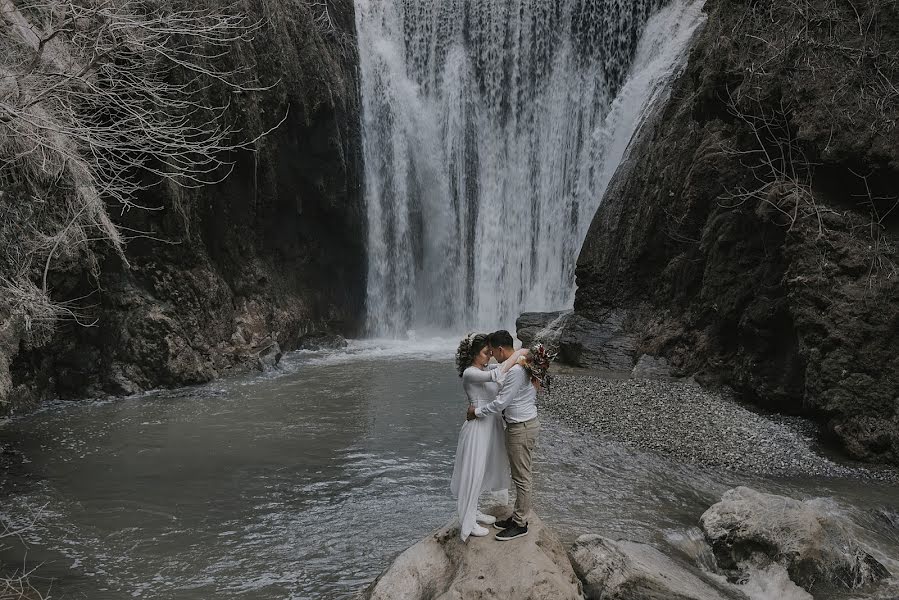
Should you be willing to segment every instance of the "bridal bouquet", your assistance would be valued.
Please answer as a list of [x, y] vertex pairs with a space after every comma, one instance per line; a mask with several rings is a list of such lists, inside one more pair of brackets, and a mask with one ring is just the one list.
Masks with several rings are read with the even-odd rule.
[[550, 378], [547, 372], [552, 361], [557, 357], [558, 353], [551, 353], [541, 342], [530, 349], [530, 355], [522, 365], [532, 380], [538, 382], [541, 387], [549, 391]]

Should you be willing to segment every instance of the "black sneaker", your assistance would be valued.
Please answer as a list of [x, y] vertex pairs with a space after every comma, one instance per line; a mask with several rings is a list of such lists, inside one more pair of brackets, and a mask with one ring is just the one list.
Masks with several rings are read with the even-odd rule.
[[510, 517], [502, 520], [498, 520], [493, 523], [493, 526], [501, 531], [508, 529], [515, 526], [515, 524], [511, 516]]
[[499, 541], [506, 541], [525, 536], [528, 534], [528, 528], [526, 523], [524, 526], [514, 525], [496, 534], [495, 538]]

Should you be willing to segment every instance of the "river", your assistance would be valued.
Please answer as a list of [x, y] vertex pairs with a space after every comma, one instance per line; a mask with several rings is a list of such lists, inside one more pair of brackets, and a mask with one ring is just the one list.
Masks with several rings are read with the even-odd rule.
[[[3, 520], [14, 526], [31, 526], [0, 555], [6, 567], [36, 568], [31, 580], [40, 589], [50, 588], [53, 598], [169, 598], [348, 599], [387, 566], [396, 554], [447, 521], [455, 510], [448, 489], [457, 434], [466, 406], [451, 360], [452, 339], [419, 342], [353, 342], [347, 352], [289, 354], [275, 373], [232, 379], [198, 387], [112, 400], [53, 403], [33, 415], [12, 419], [0, 428], [0, 442], [22, 453], [5, 467], [0, 484]], [[537, 511], [567, 542], [588, 531], [646, 542], [705, 561], [696, 526], [700, 515], [728, 488], [740, 484], [798, 497], [830, 496], [853, 515], [865, 540], [895, 573], [899, 564], [888, 559], [899, 555], [899, 493], [893, 485], [847, 479], [764, 479], [680, 464], [574, 431], [547, 419], [537, 457]]]

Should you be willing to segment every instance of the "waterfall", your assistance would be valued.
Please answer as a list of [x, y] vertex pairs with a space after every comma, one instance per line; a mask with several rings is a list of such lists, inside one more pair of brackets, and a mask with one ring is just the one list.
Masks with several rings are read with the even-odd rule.
[[662, 0], [355, 0], [362, 86], [362, 122], [368, 233], [367, 323], [370, 334], [397, 337], [414, 328], [452, 329], [511, 326], [522, 310], [560, 310], [573, 305], [575, 263], [592, 217], [645, 109], [679, 63], [695, 28], [702, 22], [701, 0], [675, 0], [661, 10]]

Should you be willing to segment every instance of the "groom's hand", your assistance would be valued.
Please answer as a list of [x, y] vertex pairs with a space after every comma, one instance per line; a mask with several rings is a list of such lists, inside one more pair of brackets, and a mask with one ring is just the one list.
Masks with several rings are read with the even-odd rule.
[[477, 418], [475, 411], [475, 407], [471, 405], [469, 405], [467, 413], [466, 418], [467, 421], [473, 420]]

